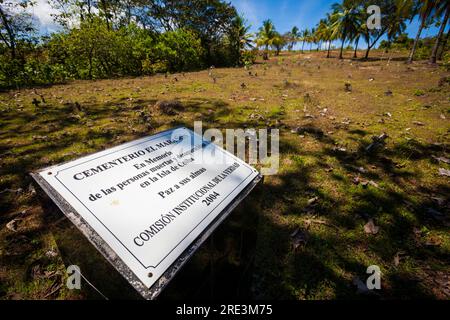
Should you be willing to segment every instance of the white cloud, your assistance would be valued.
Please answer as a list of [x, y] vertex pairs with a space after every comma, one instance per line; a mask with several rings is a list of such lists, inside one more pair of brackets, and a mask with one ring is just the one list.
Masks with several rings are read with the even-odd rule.
[[236, 8], [239, 14], [243, 14], [244, 18], [248, 20], [249, 24], [251, 24], [253, 30], [257, 30], [262, 22], [265, 18], [264, 17], [265, 8], [262, 3], [254, 0], [234, 0], [230, 2]]
[[60, 29], [60, 26], [54, 22], [52, 14], [56, 14], [58, 11], [51, 7], [48, 0], [35, 0], [35, 5], [31, 9], [31, 13], [39, 20], [40, 24], [39, 32], [42, 34], [52, 33]]
[[51, 15], [52, 13], [56, 13], [56, 10], [51, 7], [47, 0], [36, 0], [36, 4], [34, 5], [32, 9], [32, 13], [38, 18], [42, 25], [49, 25], [54, 24], [53, 18]]

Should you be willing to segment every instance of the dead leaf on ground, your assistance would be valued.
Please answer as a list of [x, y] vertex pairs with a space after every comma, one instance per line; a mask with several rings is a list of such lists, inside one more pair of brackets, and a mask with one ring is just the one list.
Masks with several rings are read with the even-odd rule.
[[442, 207], [440, 206], [442, 206], [446, 203], [446, 199], [441, 197], [438, 197], [434, 196], [436, 197], [432, 197], [430, 198], [438, 204], [438, 206]]
[[308, 205], [309, 206], [310, 206], [317, 203], [319, 199], [318, 197], [314, 197], [310, 199], [309, 199], [307, 203]]
[[369, 219], [369, 221], [364, 225], [364, 229], [365, 233], [370, 234], [374, 234], [374, 235], [378, 233], [380, 228], [379, 226], [376, 226], [373, 220], [374, 219]]
[[399, 266], [401, 260], [403, 255], [406, 254], [402, 251], [398, 251], [395, 255], [393, 261], [394, 259], [394, 264], [396, 267]]
[[439, 175], [441, 176], [445, 176], [450, 177], [450, 170], [445, 169], [443, 168], [439, 168]]
[[448, 164], [450, 164], [450, 159], [443, 157], [437, 157], [433, 155], [432, 154], [432, 158], [438, 162], [442, 162]]
[[18, 224], [20, 220], [21, 219], [14, 219], [12, 220], [6, 224], [6, 228], [11, 231], [13, 232], [17, 232]]

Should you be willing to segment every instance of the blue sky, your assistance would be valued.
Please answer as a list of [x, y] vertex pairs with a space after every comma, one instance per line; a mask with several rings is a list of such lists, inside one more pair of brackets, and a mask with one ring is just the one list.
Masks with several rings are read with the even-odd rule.
[[[301, 29], [314, 27], [321, 18], [325, 17], [326, 13], [330, 11], [331, 5], [340, 0], [228, 0], [235, 6], [239, 13], [243, 14], [244, 16], [252, 26], [252, 32], [256, 32], [266, 18], [270, 18], [274, 23], [277, 30], [281, 33], [291, 30], [294, 25]], [[411, 38], [415, 38], [419, 24], [416, 18], [408, 27], [406, 31]], [[437, 28], [432, 27], [422, 32], [422, 37], [434, 35], [437, 33]]]
[[[301, 29], [314, 27], [320, 19], [324, 17], [330, 10], [332, 4], [341, 0], [225, 0], [230, 2], [235, 6], [239, 13], [243, 14], [244, 16], [252, 26], [252, 32], [256, 32], [264, 20], [269, 18], [273, 21], [278, 31], [282, 33], [289, 31], [295, 25]], [[40, 33], [45, 34], [58, 30], [58, 26], [53, 21], [51, 14], [56, 12], [48, 5], [48, 0], [35, 0], [36, 4], [33, 8], [32, 12], [40, 22]], [[412, 39], [416, 35], [419, 23], [417, 19], [408, 25], [407, 32]], [[422, 37], [434, 35], [438, 32], [436, 27], [432, 27], [427, 30], [423, 30]], [[365, 44], [359, 46], [364, 49]]]

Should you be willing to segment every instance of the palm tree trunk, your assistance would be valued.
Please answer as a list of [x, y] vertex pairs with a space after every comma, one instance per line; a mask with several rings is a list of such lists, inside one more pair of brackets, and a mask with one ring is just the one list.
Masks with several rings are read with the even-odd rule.
[[331, 41], [329, 41], [328, 46], [327, 54], [327, 58], [330, 58], [330, 51], [331, 45]]
[[302, 50], [302, 55], [304, 52], [304, 48], [305, 42], [303, 39]]
[[263, 56], [263, 60], [268, 60], [268, 44], [267, 46], [266, 44], [265, 49]]
[[345, 40], [345, 36], [342, 40], [340, 51], [339, 59], [343, 59], [343, 51]]
[[368, 47], [365, 54], [365, 59], [368, 59], [370, 50], [371, 50], [371, 48], [369, 45]]
[[421, 33], [425, 25], [425, 20], [422, 20], [421, 25], [420, 23], [419, 29], [417, 33], [416, 38], [415, 40], [412, 48], [408, 59], [408, 63], [412, 63], [418, 43], [419, 42]]
[[385, 50], [385, 53], [388, 53], [391, 46], [391, 40], [388, 40], [387, 43]]
[[446, 13], [440, 29], [435, 43], [433, 48], [431, 57], [430, 58], [430, 62], [431, 64], [435, 64], [437, 60], [437, 52], [445, 29], [449, 18], [450, 12], [450, 7], [448, 7], [446, 11]]
[[357, 58], [357, 52], [359, 41], [359, 37], [356, 42], [355, 47], [353, 58]]

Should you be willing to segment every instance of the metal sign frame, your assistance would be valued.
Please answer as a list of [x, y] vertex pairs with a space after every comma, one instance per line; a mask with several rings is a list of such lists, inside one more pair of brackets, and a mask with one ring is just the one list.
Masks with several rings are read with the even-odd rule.
[[118, 272], [141, 294], [144, 299], [152, 300], [158, 297], [158, 296], [174, 277], [201, 246], [215, 230], [248, 195], [262, 179], [262, 175], [258, 174], [217, 216], [183, 252], [151, 287], [147, 288], [144, 284], [106, 242], [83, 218], [39, 173], [50, 169], [46, 168], [30, 173], [30, 174], [37, 183], [62, 212]]

